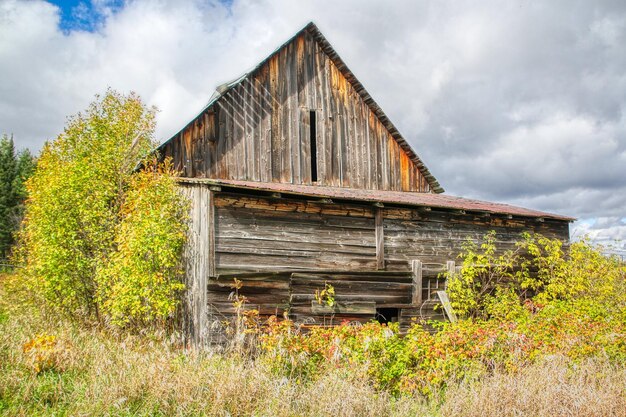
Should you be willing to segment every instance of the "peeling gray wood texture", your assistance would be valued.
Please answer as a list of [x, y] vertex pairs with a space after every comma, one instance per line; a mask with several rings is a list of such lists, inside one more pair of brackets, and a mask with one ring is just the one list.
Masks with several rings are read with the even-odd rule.
[[424, 263], [446, 264], [447, 260], [454, 260], [461, 251], [463, 242], [468, 238], [478, 239], [491, 230], [496, 230], [499, 250], [512, 249], [523, 231], [536, 231], [548, 236], [568, 240], [568, 222], [547, 220], [539, 223], [533, 219], [508, 219], [504, 217], [485, 217], [470, 213], [464, 214], [434, 210], [423, 212], [416, 208], [381, 208], [365, 205], [342, 203], [327, 203], [293, 199], [219, 193], [215, 199], [216, 223], [215, 227], [216, 269], [218, 273], [236, 270], [311, 269], [376, 270], [379, 264], [376, 241], [375, 212], [381, 212], [383, 231], [383, 249], [385, 270], [411, 271], [410, 260], [419, 259]]
[[[160, 147], [161, 157], [172, 157], [175, 167], [184, 177], [229, 179], [322, 185], [368, 189], [424, 192], [441, 191], [439, 185], [434, 191], [423, 173], [425, 168], [405, 141], [397, 134], [389, 131], [383, 111], [375, 111], [361, 85], [349, 80], [339, 58], [332, 59], [328, 54], [329, 50], [315, 36], [315, 31], [305, 30], [270, 57], [243, 80], [233, 86], [169, 141]], [[310, 111], [315, 111], [316, 156], [310, 153]], [[311, 180], [311, 158], [317, 159], [317, 182]], [[437, 181], [428, 173], [431, 183]]]

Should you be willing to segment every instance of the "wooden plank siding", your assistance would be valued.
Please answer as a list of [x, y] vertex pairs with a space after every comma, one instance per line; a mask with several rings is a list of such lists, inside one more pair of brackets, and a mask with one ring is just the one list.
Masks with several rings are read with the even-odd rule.
[[[411, 290], [412, 286], [410, 273], [404, 273], [381, 271], [360, 272], [340, 271], [324, 271], [304, 270], [295, 272], [283, 270], [255, 273], [223, 274], [208, 280], [208, 326], [225, 331], [224, 325], [232, 325], [237, 313], [230, 296], [234, 289], [234, 278], [240, 281], [239, 295], [247, 298], [243, 310], [257, 310], [261, 322], [273, 315], [282, 317], [286, 315], [298, 324], [315, 325], [326, 325], [337, 324], [346, 321], [366, 323], [376, 318], [376, 309], [378, 305], [393, 305], [410, 308]], [[324, 289], [326, 284], [332, 285], [336, 291], [335, 306], [330, 306], [318, 303], [315, 299], [315, 292]], [[211, 342], [220, 341], [222, 334], [211, 334]]]
[[184, 248], [183, 259], [185, 271], [185, 279], [184, 283], [186, 287], [183, 306], [183, 323], [184, 333], [190, 336], [189, 342], [195, 345], [205, 344], [209, 335], [208, 316], [207, 280], [215, 268], [215, 262], [212, 251], [214, 250], [214, 235], [212, 231], [214, 223], [213, 215], [213, 193], [206, 185], [180, 186], [181, 193], [189, 199], [191, 203], [188, 225], [187, 241]]
[[547, 220], [539, 222], [534, 219], [509, 219], [504, 216], [485, 216], [470, 213], [460, 214], [450, 211], [437, 210], [423, 211], [418, 208], [375, 207], [370, 205], [326, 203], [293, 199], [219, 193], [215, 198], [216, 268], [217, 273], [236, 270], [307, 269], [377, 270], [411, 271], [410, 260], [419, 259], [425, 263], [439, 264], [456, 258], [461, 251], [463, 242], [469, 238], [477, 240], [490, 230], [496, 230], [498, 249], [512, 249], [523, 231], [534, 231], [566, 241], [569, 236], [568, 222]]
[[[445, 285], [438, 275], [458, 256], [466, 239], [481, 239], [485, 233], [495, 230], [499, 250], [511, 249], [524, 231], [534, 231], [567, 241], [569, 237], [568, 222], [560, 220], [522, 218], [438, 209], [425, 210], [420, 207], [392, 207], [353, 202], [334, 202], [259, 193], [248, 190], [218, 190], [206, 184], [186, 183], [180, 189], [191, 201], [189, 239], [185, 249], [187, 330], [194, 334], [192, 339], [200, 342], [214, 337], [209, 330], [211, 323], [233, 318], [234, 311], [228, 296], [233, 277], [245, 280], [242, 292], [249, 300], [249, 308], [257, 308], [263, 317], [286, 311], [294, 318], [306, 323], [329, 324], [330, 317], [336, 325], [343, 320], [366, 322], [375, 318], [374, 309], [382, 307], [398, 308], [401, 327], [405, 330], [415, 318], [438, 318], [440, 313], [434, 309], [433, 294]], [[315, 289], [322, 289], [325, 281], [335, 286], [339, 309], [325, 313], [313, 305]]]
[[496, 243], [498, 250], [514, 249], [515, 245], [521, 238], [521, 232], [537, 232], [549, 237], [569, 241], [569, 223], [565, 221], [553, 220], [538, 221], [532, 218], [523, 219], [517, 218], [509, 219], [505, 216], [492, 216], [486, 217], [477, 213], [459, 213], [452, 211], [441, 211], [437, 210], [425, 211], [415, 208], [385, 208], [383, 224], [384, 232], [385, 264], [387, 270], [407, 270], [412, 259], [419, 259], [424, 263], [439, 264], [449, 260], [455, 260], [461, 251], [463, 242], [469, 239], [477, 241], [486, 233], [492, 230], [496, 231]]
[[[275, 53], [262, 65], [234, 86], [190, 123], [177, 135], [160, 148], [161, 157], [172, 157], [176, 169], [185, 177], [283, 182], [296, 184], [321, 185], [366, 189], [423, 192], [432, 192], [418, 167], [323, 49], [310, 32], [304, 30], [299, 36]], [[310, 111], [315, 111], [316, 155], [310, 153]], [[311, 176], [311, 158], [317, 158], [317, 181], [313, 182]]]
[[377, 269], [374, 212], [373, 208], [353, 207], [331, 204], [238, 196], [222, 194], [216, 198], [216, 264], [218, 273], [241, 270], [306, 269]]

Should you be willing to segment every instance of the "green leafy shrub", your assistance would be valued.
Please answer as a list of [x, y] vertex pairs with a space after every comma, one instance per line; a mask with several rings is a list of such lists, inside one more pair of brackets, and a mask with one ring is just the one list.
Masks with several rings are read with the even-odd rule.
[[563, 242], [556, 239], [550, 239], [540, 235], [524, 234], [524, 240], [518, 245], [528, 252], [528, 256], [521, 262], [523, 279], [522, 284], [534, 290], [537, 294], [536, 299], [541, 302], [548, 302], [552, 300], [563, 300], [589, 298], [606, 306], [617, 306], [626, 304], [626, 272], [619, 259], [614, 256], [607, 256], [602, 253], [603, 247], [595, 247], [585, 240], [572, 243], [567, 249], [563, 249]]
[[480, 245], [470, 239], [464, 242], [462, 246], [463, 251], [460, 256], [463, 260], [460, 273], [448, 273], [447, 278], [448, 282], [447, 286], [452, 306], [459, 315], [467, 317], [484, 317], [488, 305], [493, 305], [493, 298], [497, 292], [509, 286], [515, 280], [515, 267], [519, 260], [518, 251], [508, 250], [498, 254], [496, 246], [496, 233], [492, 231], [484, 236]]
[[98, 272], [97, 278], [99, 291], [98, 298], [106, 315], [117, 325], [126, 325], [133, 321], [137, 324], [144, 324], [165, 319], [175, 312], [179, 293], [184, 287], [180, 280], [183, 272], [180, 262], [181, 254], [185, 240], [187, 205], [177, 190], [171, 164], [167, 163], [161, 167], [151, 163], [142, 171], [132, 177], [121, 210], [122, 219], [116, 230], [115, 249], [104, 266]]
[[260, 339], [264, 354], [261, 359], [269, 363], [274, 372], [313, 381], [330, 368], [350, 368], [355, 366], [366, 369], [367, 376], [377, 388], [396, 393], [432, 395], [451, 382], [478, 378], [495, 371], [516, 372], [548, 355], [559, 354], [576, 361], [598, 356], [606, 357], [617, 363], [626, 363], [626, 323], [623, 316], [600, 314], [592, 305], [577, 301], [559, 301], [538, 310], [528, 307], [513, 320], [494, 320], [466, 319], [453, 323], [440, 324], [438, 333], [430, 334], [419, 324], [412, 325], [406, 335], [401, 335], [397, 323], [382, 325], [376, 322], [356, 326], [348, 323], [333, 327], [318, 327], [304, 333], [288, 321], [270, 320], [262, 332]]
[[177, 302], [176, 292], [180, 289], [178, 264], [183, 240], [183, 197], [177, 194], [170, 165], [160, 168], [153, 165], [150, 170], [133, 174], [134, 167], [154, 146], [153, 138], [155, 109], [146, 107], [134, 93], [125, 96], [110, 90], [102, 97], [98, 97], [85, 112], [70, 118], [65, 131], [43, 148], [34, 176], [26, 183], [29, 195], [18, 255], [26, 265], [22, 275], [31, 281], [34, 290], [54, 308], [72, 317], [101, 320], [105, 318], [116, 324], [153, 321], [168, 316]]
[[154, 110], [147, 110], [138, 97], [132, 94], [128, 97], [109, 91], [105, 96], [96, 100], [84, 113], [70, 118], [65, 131], [43, 148], [36, 171], [27, 184], [29, 199], [27, 205], [22, 240], [26, 256], [27, 273], [34, 279], [35, 286], [53, 306], [69, 314], [80, 314], [87, 317], [99, 316], [96, 301], [96, 270], [114, 249], [115, 235], [123, 193], [127, 189], [133, 164], [151, 148], [154, 125]]
[[595, 247], [585, 240], [574, 242], [564, 249], [562, 240], [548, 238], [539, 234], [524, 233], [515, 250], [499, 251], [496, 245], [496, 234], [492, 231], [484, 236], [480, 245], [471, 240], [465, 241], [461, 255], [462, 265], [460, 272], [448, 274], [448, 291], [452, 305], [459, 316], [479, 318], [512, 318], [519, 313], [524, 301], [531, 299], [540, 306], [555, 300], [591, 299], [597, 304], [601, 304], [608, 308], [626, 305], [626, 284], [624, 267], [616, 257], [606, 256], [602, 253], [603, 247]]

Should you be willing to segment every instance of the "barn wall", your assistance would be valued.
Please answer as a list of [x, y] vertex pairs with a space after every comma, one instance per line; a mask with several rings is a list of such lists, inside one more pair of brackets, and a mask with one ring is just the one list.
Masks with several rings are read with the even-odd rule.
[[445, 264], [447, 260], [455, 260], [462, 249], [462, 243], [468, 239], [479, 240], [483, 235], [492, 230], [496, 231], [496, 245], [498, 250], [503, 251], [513, 248], [523, 232], [536, 232], [552, 238], [557, 238], [565, 241], [569, 241], [569, 222], [545, 219], [541, 222], [531, 218], [521, 219], [509, 219], [504, 216], [486, 217], [480, 214], [466, 214], [433, 210], [428, 211], [412, 208], [385, 208], [383, 224], [384, 228], [384, 242], [386, 266], [387, 270], [407, 270], [412, 259], [419, 259], [426, 265], [438, 265]]
[[215, 229], [216, 261], [217, 273], [241, 270], [314, 269], [376, 270], [376, 247], [373, 208], [288, 200], [237, 196], [221, 194], [215, 199], [216, 224]]
[[[431, 304], [419, 309], [412, 304], [415, 285], [410, 261], [418, 259], [424, 264], [421, 288], [422, 300], [428, 300], [437, 289], [443, 289], [443, 282], [438, 276], [448, 261], [456, 260], [466, 238], [478, 239], [491, 230], [496, 230], [498, 250], [511, 249], [523, 231], [534, 231], [567, 241], [569, 237], [568, 222], [551, 220], [511, 219], [504, 216], [491, 216], [414, 208], [374, 207], [367, 204], [335, 203], [213, 191], [207, 185], [191, 184], [180, 187], [192, 201], [188, 242], [185, 251], [185, 261], [188, 291], [186, 297], [187, 318], [186, 327], [193, 335], [193, 340], [202, 341], [220, 339], [219, 332], [209, 331], [212, 324], [226, 321], [236, 313], [229, 297], [233, 278], [243, 280], [242, 294], [248, 297], [248, 308], [255, 308], [264, 316], [289, 312], [293, 318], [314, 324], [325, 324], [332, 317], [335, 324], [344, 319], [368, 321], [375, 317], [377, 308], [384, 306], [401, 308], [399, 320], [404, 329], [416, 318], [433, 317], [441, 313], [433, 310]], [[325, 282], [331, 283], [337, 290], [337, 299], [343, 311], [323, 312], [313, 303], [315, 290], [323, 288]], [[384, 270], [378, 270], [375, 214], [378, 210], [382, 215]]]
[[184, 248], [183, 259], [185, 271], [185, 283], [186, 289], [183, 302], [183, 324], [185, 334], [191, 336], [189, 342], [196, 345], [206, 342], [208, 337], [207, 304], [207, 278], [214, 273], [214, 260], [211, 255], [213, 248], [213, 193], [207, 186], [189, 185], [184, 185], [179, 188], [181, 193], [188, 198], [191, 204], [189, 213], [188, 224], [187, 241]]
[[[410, 306], [413, 285], [411, 273], [371, 271], [361, 271], [326, 273], [310, 271], [285, 271], [278, 273], [267, 271], [256, 273], [225, 274], [209, 280], [208, 295], [209, 326], [221, 329], [234, 321], [237, 313], [231, 297], [235, 277], [239, 282], [239, 294], [246, 297], [245, 310], [257, 310], [260, 320], [266, 320], [271, 314], [281, 318], [286, 313], [294, 322], [312, 325], [338, 324], [346, 320], [365, 323], [375, 318], [378, 305]], [[318, 303], [315, 299], [315, 292], [323, 290], [326, 283], [333, 286], [337, 294], [337, 304], [332, 307]], [[220, 334], [213, 334], [211, 338], [220, 340]]]
[[[306, 269], [377, 270], [376, 256], [375, 208], [367, 205], [349, 204], [331, 204], [283, 198], [276, 199], [220, 193], [215, 197], [216, 227], [216, 267], [218, 273], [240, 270], [287, 269]], [[547, 219], [541, 222], [534, 219], [508, 219], [503, 216], [486, 217], [479, 214], [459, 214], [449, 211], [424, 211], [417, 208], [382, 208], [385, 270], [409, 271], [411, 260], [418, 259], [427, 265], [445, 265], [447, 260], [455, 260], [462, 249], [463, 242], [468, 238], [477, 240], [491, 230], [496, 230], [498, 250], [512, 249], [523, 231], [532, 231], [564, 240], [570, 239], [568, 222]]]
[[313, 184], [311, 174], [310, 111], [316, 111], [315, 123], [317, 154], [318, 185], [387, 190], [429, 192], [431, 188], [416, 166], [309, 32], [305, 31], [268, 60], [256, 71], [207, 109], [161, 149], [162, 154], [173, 158], [176, 169], [185, 177], [231, 179], [302, 184]]

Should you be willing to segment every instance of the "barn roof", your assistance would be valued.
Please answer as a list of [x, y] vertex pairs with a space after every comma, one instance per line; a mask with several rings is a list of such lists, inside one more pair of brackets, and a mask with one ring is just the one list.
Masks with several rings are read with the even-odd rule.
[[[281, 50], [288, 45], [305, 32], [308, 32], [318, 43], [323, 50], [347, 80], [389, 132], [399, 145], [413, 162], [427, 181], [431, 189], [435, 193], [443, 193], [444, 189], [439, 183], [416, 153], [387, 116], [350, 70], [328, 41], [312, 21], [291, 38], [278, 48], [251, 70], [231, 82], [220, 85], [208, 103], [194, 120], [199, 116], [207, 109], [212, 106], [231, 89], [256, 74], [256, 72]], [[159, 150], [167, 143], [175, 138], [186, 128], [182, 128], [179, 132], [163, 143], [156, 149]], [[187, 126], [194, 122], [192, 120]]]
[[269, 183], [252, 181], [203, 179], [191, 178], [178, 178], [181, 183], [199, 183], [239, 189], [273, 192], [284, 194], [374, 203], [392, 204], [458, 210], [525, 217], [553, 219], [570, 222], [576, 220], [575, 218], [499, 203], [488, 202], [441, 194], [395, 191], [370, 190], [321, 186], [299, 185], [287, 183]]

